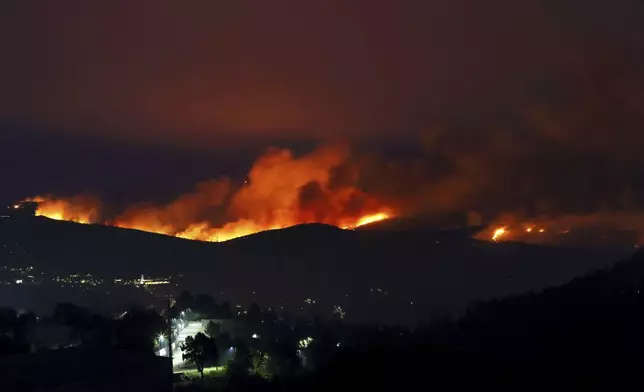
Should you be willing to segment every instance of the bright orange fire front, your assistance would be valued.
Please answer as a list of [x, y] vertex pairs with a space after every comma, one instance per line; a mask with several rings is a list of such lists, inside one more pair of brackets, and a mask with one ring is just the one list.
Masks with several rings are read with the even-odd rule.
[[[185, 230], [175, 234], [178, 237], [188, 239], [212, 242], [221, 242], [253, 234], [264, 231], [280, 229], [304, 223], [315, 223], [313, 222], [293, 222], [280, 224], [276, 223], [264, 225], [248, 220], [241, 220], [243, 221], [232, 222], [225, 225], [220, 228], [211, 228], [208, 223], [202, 223], [191, 225]], [[344, 229], [352, 229], [391, 218], [391, 214], [385, 212], [367, 215], [354, 219], [354, 223], [346, 225], [335, 225]], [[319, 222], [323, 224], [329, 222]]]
[[371, 214], [363, 216], [357, 219], [353, 224], [342, 226], [345, 229], [351, 229], [371, 224], [377, 222], [383, 221], [391, 218], [393, 216], [389, 213], [381, 212], [379, 213]]
[[504, 236], [508, 233], [505, 227], [496, 228], [492, 236], [492, 241], [498, 241]]
[[39, 196], [25, 200], [27, 202], [35, 202], [39, 204], [36, 210], [36, 216], [42, 216], [57, 220], [63, 220], [86, 224], [96, 222], [97, 216], [101, 205], [93, 198], [84, 195], [80, 195], [69, 199], [56, 199], [47, 197]]
[[[146, 223], [127, 225], [117, 225], [115, 226], [168, 235], [172, 235], [180, 238], [212, 242], [221, 242], [269, 230], [281, 229], [303, 223], [313, 223], [311, 222], [293, 222], [282, 224], [274, 224], [262, 225], [250, 220], [243, 220], [229, 223], [219, 228], [213, 228], [207, 223], [199, 223], [190, 225], [187, 229], [174, 233], [171, 227]], [[58, 200], [47, 200], [41, 199], [36, 215], [56, 220], [65, 220], [83, 224], [96, 223], [93, 219], [94, 211], [83, 211], [67, 202]], [[390, 213], [381, 212], [373, 214], [369, 214], [353, 219], [353, 223], [342, 225], [343, 229], [351, 229], [389, 219], [394, 215]]]
[[[164, 205], [146, 203], [131, 206], [114, 218], [107, 221], [99, 220], [100, 202], [93, 198], [81, 195], [66, 199], [57, 199], [50, 197], [38, 197], [28, 200], [40, 203], [36, 214], [59, 220], [67, 220], [82, 223], [99, 223], [195, 240], [220, 242], [267, 230], [278, 229], [305, 223], [322, 223], [350, 229], [395, 217], [393, 209], [353, 185], [358, 179], [359, 168], [350, 166], [346, 148], [321, 147], [306, 155], [296, 157], [288, 150], [270, 149], [256, 160], [242, 185], [233, 188], [231, 179], [225, 178], [212, 179], [198, 184], [193, 191], [182, 195]], [[342, 181], [338, 181], [336, 168], [343, 166]]]

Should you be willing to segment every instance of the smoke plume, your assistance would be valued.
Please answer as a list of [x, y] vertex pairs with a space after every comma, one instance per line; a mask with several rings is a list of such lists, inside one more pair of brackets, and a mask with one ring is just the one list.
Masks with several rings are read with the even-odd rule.
[[474, 223], [508, 228], [505, 238], [512, 239], [516, 228], [543, 228], [545, 232], [571, 232], [590, 227], [630, 230], [641, 236], [644, 231], [644, 222], [640, 217], [644, 207], [644, 176], [641, 151], [644, 146], [644, 63], [641, 55], [618, 50], [606, 52], [581, 66], [576, 61], [553, 78], [535, 81], [502, 101], [480, 102], [477, 112], [446, 111], [425, 127], [414, 151], [396, 154], [367, 152], [338, 145], [320, 147], [307, 154], [299, 155], [284, 149], [270, 149], [255, 161], [244, 182], [223, 177], [205, 181], [168, 204], [149, 203], [134, 205], [115, 217], [99, 217], [100, 202], [82, 195], [71, 199], [44, 198], [39, 210], [42, 215], [82, 222], [106, 222], [113, 225], [202, 240], [223, 240], [263, 230], [310, 222], [319, 222], [352, 228], [369, 216], [422, 216], [442, 223], [455, 215], [459, 224]]

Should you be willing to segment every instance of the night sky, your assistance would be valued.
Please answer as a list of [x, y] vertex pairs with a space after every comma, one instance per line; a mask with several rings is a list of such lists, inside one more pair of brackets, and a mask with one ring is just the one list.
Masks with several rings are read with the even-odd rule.
[[326, 143], [350, 145], [349, 162], [360, 169], [357, 186], [411, 215], [478, 211], [489, 217], [504, 213], [559, 216], [641, 211], [644, 206], [644, 4], [637, 0], [577, 0], [303, 1], [299, 0], [171, 1], [39, 1], [3, 0], [0, 5], [1, 86], [0, 91], [0, 201], [7, 203], [37, 194], [72, 195], [84, 192], [98, 194], [114, 208], [142, 201], [165, 202], [192, 189], [197, 182], [225, 175], [242, 181], [255, 158], [270, 146], [292, 149], [297, 156]]

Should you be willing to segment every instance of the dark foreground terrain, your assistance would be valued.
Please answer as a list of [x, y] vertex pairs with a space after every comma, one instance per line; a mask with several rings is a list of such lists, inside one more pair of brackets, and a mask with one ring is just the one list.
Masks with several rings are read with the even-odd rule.
[[44, 273], [90, 273], [94, 276], [137, 279], [141, 276], [174, 276], [177, 290], [184, 288], [241, 303], [256, 302], [263, 306], [299, 310], [307, 297], [315, 301], [315, 312], [325, 316], [338, 304], [346, 311], [348, 320], [359, 322], [401, 323], [411, 324], [438, 316], [459, 314], [473, 300], [496, 298], [560, 284], [589, 271], [611, 265], [629, 251], [622, 249], [589, 249], [541, 246], [518, 243], [496, 243], [474, 240], [468, 230], [343, 230], [330, 226], [313, 224], [266, 232], [222, 243], [206, 243], [99, 225], [85, 225], [34, 217], [0, 220], [0, 238], [19, 252], [3, 251], [1, 265], [33, 266]]
[[[316, 368], [310, 372], [267, 380], [257, 377], [226, 378], [216, 387], [222, 390], [392, 390], [443, 389], [469, 390], [481, 388], [498, 391], [589, 390], [624, 390], [640, 383], [641, 369], [644, 364], [644, 314], [640, 311], [644, 306], [644, 253], [640, 252], [630, 260], [539, 293], [532, 293], [476, 304], [461, 319], [428, 324], [412, 330], [389, 328], [364, 329], [361, 338], [338, 348], [320, 343], [312, 356], [317, 361]], [[184, 390], [207, 390], [215, 387], [195, 381]]]

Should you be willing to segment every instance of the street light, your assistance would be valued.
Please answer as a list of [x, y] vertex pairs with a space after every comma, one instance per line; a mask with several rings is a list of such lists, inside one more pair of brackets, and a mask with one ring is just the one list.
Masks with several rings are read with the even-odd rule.
[[161, 343], [163, 343], [165, 339], [165, 337], [162, 333], [158, 335], [158, 341]]

